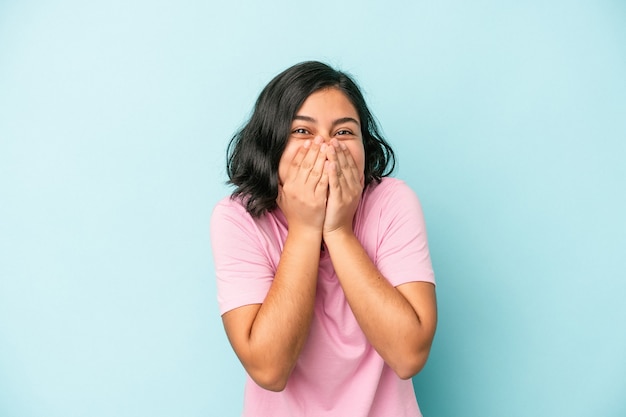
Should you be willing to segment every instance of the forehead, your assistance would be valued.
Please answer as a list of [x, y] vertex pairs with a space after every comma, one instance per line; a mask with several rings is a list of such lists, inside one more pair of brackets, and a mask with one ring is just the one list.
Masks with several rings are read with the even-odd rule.
[[358, 111], [346, 94], [337, 88], [332, 87], [319, 90], [313, 93], [307, 97], [300, 108], [295, 114], [299, 114], [308, 112], [325, 113], [345, 113], [341, 116], [350, 116], [358, 118]]

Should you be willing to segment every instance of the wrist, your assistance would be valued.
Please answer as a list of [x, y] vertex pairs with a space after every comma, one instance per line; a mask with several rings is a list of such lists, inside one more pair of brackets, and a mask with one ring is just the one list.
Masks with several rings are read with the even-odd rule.
[[330, 231], [324, 231], [323, 235], [323, 239], [326, 244], [331, 246], [335, 244], [339, 244], [348, 240], [356, 238], [352, 229], [353, 228], [337, 228]]
[[288, 225], [287, 239], [308, 242], [320, 245], [323, 235], [321, 228], [309, 225], [301, 224]]

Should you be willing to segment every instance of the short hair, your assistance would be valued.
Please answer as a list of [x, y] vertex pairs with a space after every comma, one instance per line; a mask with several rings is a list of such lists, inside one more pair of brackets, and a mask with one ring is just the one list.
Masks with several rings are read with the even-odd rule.
[[355, 108], [360, 119], [365, 158], [364, 171], [364, 187], [380, 182], [381, 178], [391, 174], [395, 166], [395, 156], [393, 150], [383, 137], [374, 117], [368, 108], [364, 98], [357, 84], [348, 74], [334, 69], [326, 64], [315, 61], [307, 61], [292, 66], [275, 77], [260, 93], [251, 116], [247, 123], [232, 137], [227, 149], [227, 167], [228, 183], [236, 187], [231, 197], [241, 197], [249, 214], [256, 218], [276, 208], [279, 188], [278, 168], [280, 160], [288, 139], [293, 119], [305, 100], [313, 93], [328, 88], [335, 88], [344, 93]]

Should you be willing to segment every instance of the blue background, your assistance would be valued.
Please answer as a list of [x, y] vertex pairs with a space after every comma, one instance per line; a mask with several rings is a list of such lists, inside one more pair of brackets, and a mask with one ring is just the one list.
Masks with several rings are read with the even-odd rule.
[[409, 183], [422, 199], [437, 276], [440, 321], [429, 364], [413, 381], [424, 416], [626, 416], [626, 144], [626, 4], [621, 1], [405, 1], [233, 2], [118, 0], [103, 2], [0, 1], [0, 417], [143, 416], [239, 416], [244, 375], [224, 335], [217, 307], [208, 225], [212, 206], [230, 190], [225, 185], [225, 147], [231, 135], [246, 119], [261, 88], [282, 69], [305, 59], [324, 60], [354, 74], [400, 159], [396, 175]]

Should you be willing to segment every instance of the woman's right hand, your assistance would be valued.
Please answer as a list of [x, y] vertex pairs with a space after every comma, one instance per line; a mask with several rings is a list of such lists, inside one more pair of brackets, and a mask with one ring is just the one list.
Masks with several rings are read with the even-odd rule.
[[321, 232], [324, 222], [328, 192], [328, 186], [329, 180], [327, 171], [325, 167], [327, 163], [326, 152], [327, 147], [321, 136], [316, 136], [313, 141], [306, 140], [294, 157], [290, 164], [285, 178], [279, 186], [277, 204], [287, 219], [289, 229], [298, 228], [312, 229]]

